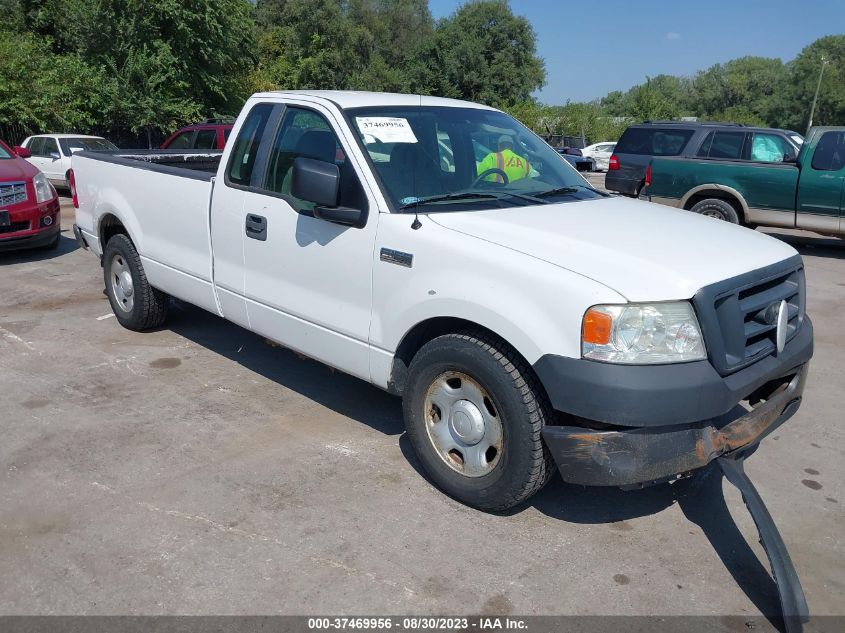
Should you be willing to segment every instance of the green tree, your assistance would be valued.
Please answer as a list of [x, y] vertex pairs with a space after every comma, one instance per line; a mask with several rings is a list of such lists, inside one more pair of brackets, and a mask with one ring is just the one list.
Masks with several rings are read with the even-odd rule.
[[543, 85], [545, 78], [544, 62], [536, 54], [536, 37], [530, 24], [524, 17], [514, 16], [505, 0], [480, 0], [465, 4], [452, 15], [437, 24], [435, 34], [419, 47], [409, 70], [412, 89], [421, 93], [463, 98], [496, 106], [504, 106], [528, 100], [532, 92]]
[[782, 125], [803, 133], [807, 125], [811, 106], [818, 82], [822, 59], [827, 61], [819, 92], [813, 125], [845, 125], [845, 35], [822, 37], [803, 49], [790, 66], [790, 80], [782, 115]]
[[787, 68], [780, 59], [749, 56], [714, 65], [705, 71], [699, 72], [693, 81], [695, 97], [693, 101], [693, 114], [703, 118], [761, 125], [777, 125], [779, 106], [787, 87], [788, 79]]
[[86, 64], [79, 56], [72, 54], [59, 55], [52, 52], [49, 42], [29, 34], [0, 31], [0, 123], [21, 125], [30, 130], [73, 131], [86, 128], [98, 123], [102, 112], [107, 106], [110, 79], [101, 71]]
[[102, 112], [100, 123], [106, 125], [126, 124], [137, 130], [148, 126], [171, 129], [178, 124], [205, 114], [238, 111], [247, 93], [249, 72], [254, 64], [254, 7], [248, 0], [158, 0], [154, 3], [143, 0], [3, 0], [14, 7], [27, 29], [50, 44], [54, 54], [75, 55], [87, 65], [109, 75], [106, 88], [108, 105]]

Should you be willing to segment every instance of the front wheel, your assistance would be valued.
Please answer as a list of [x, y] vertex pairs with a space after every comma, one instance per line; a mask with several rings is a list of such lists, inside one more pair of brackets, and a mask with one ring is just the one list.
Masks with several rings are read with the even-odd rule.
[[480, 333], [466, 332], [441, 336], [423, 346], [412, 361], [403, 400], [405, 423], [409, 438], [420, 461], [436, 485], [447, 494], [468, 505], [487, 511], [501, 511], [521, 503], [542, 488], [554, 472], [554, 465], [540, 435], [550, 413], [546, 397], [527, 363], [509, 346], [499, 339]]
[[147, 280], [139, 255], [132, 242], [126, 235], [118, 234], [109, 239], [103, 255], [103, 267], [106, 292], [117, 320], [127, 329], [139, 331], [157, 327], [165, 321], [169, 305], [169, 295], [151, 286]]

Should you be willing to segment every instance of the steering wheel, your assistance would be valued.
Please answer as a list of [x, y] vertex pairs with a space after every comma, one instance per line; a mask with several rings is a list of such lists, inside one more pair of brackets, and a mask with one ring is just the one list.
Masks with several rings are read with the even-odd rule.
[[500, 184], [509, 185], [509, 179], [507, 175], [503, 170], [496, 168], [490, 168], [479, 174], [477, 178], [472, 182], [471, 188], [474, 188], [488, 176], [496, 174], [501, 176], [504, 182]]

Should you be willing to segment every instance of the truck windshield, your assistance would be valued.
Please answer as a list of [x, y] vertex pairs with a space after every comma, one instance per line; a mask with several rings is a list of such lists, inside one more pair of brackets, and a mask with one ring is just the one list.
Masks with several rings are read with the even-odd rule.
[[425, 204], [426, 211], [521, 206], [598, 198], [605, 195], [596, 191], [549, 145], [513, 118], [500, 112], [474, 108], [422, 106], [355, 108], [347, 111], [353, 128], [359, 136], [383, 185], [384, 192], [397, 209], [414, 209]]

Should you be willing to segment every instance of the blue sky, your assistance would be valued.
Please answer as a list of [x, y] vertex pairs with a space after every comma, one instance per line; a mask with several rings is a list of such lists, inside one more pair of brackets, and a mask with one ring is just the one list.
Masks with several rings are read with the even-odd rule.
[[[535, 95], [543, 102], [552, 104], [597, 99], [613, 89], [625, 90], [651, 76], [662, 74], [688, 75], [717, 63], [748, 55], [775, 57], [788, 61], [814, 40], [824, 35], [845, 34], [845, 0], [666, 0], [510, 0], [511, 11], [527, 18], [535, 28], [539, 55], [545, 59], [547, 75], [546, 86]], [[430, 8], [435, 18], [446, 17], [462, 4], [462, 0], [430, 0]]]

